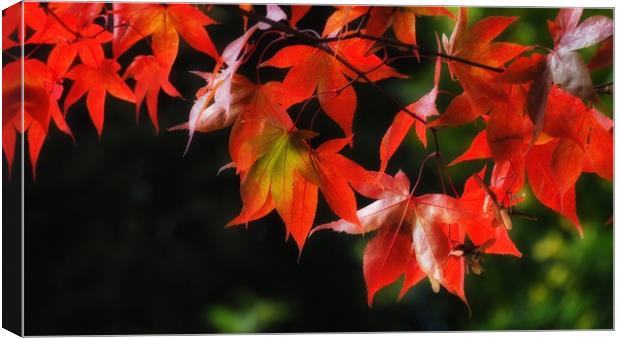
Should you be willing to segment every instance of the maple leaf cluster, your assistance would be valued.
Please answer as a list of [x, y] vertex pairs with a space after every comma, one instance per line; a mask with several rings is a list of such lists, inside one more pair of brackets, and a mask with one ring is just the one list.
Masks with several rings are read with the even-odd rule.
[[[47, 135], [51, 119], [62, 132], [73, 135], [65, 120], [66, 114], [72, 105], [84, 96], [90, 117], [100, 137], [103, 131], [106, 93], [135, 105], [138, 113], [145, 97], [149, 116], [158, 131], [157, 108], [158, 94], [161, 89], [170, 96], [181, 97], [176, 89], [168, 80], [178, 49], [180, 35], [194, 48], [215, 58], [220, 57], [204, 27], [216, 22], [193, 5], [179, 4], [168, 5], [156, 4], [140, 5], [116, 3], [112, 5], [101, 3], [45, 3], [29, 2], [8, 7], [3, 16], [3, 52], [22, 45], [29, 46], [52, 45], [46, 60], [27, 57], [17, 59], [3, 66], [3, 149], [11, 169], [17, 132], [27, 132], [31, 165], [35, 168], [40, 150]], [[152, 55], [137, 55], [124, 72], [120, 75], [121, 66], [116, 60], [137, 42], [150, 36]], [[58, 104], [65, 90], [65, 80], [72, 80], [64, 99], [62, 113]], [[20, 112], [22, 108], [20, 88], [23, 81], [24, 87], [23, 108], [24, 122], [22, 127]], [[135, 86], [132, 90], [126, 82], [127, 77], [135, 79]], [[111, 43], [112, 49], [111, 57], [106, 57], [106, 49]], [[25, 27], [21, 27], [22, 10]], [[24, 79], [20, 78], [24, 67]], [[108, 15], [114, 19], [108, 22]]]
[[[582, 9], [562, 9], [548, 27], [555, 46], [547, 53], [531, 46], [495, 41], [518, 17], [488, 17], [470, 25], [465, 7], [454, 11], [441, 7], [336, 6], [320, 33], [298, 27], [312, 6], [242, 5], [233, 10], [243, 16], [244, 32], [218, 52], [205, 27], [217, 23], [200, 8], [187, 4], [27, 3], [23, 4], [25, 30], [19, 29], [20, 6], [12, 6], [3, 15], [3, 52], [23, 44], [53, 46], [45, 61], [28, 57], [3, 66], [3, 150], [11, 167], [17, 132], [26, 132], [33, 169], [52, 120], [62, 132], [72, 135], [64, 117], [72, 105], [85, 96], [89, 115], [100, 136], [103, 130], [106, 93], [135, 105], [137, 115], [144, 101], [154, 127], [159, 130], [157, 105], [160, 90], [173, 97], [182, 97], [169, 80], [178, 52], [180, 38], [216, 62], [214, 69], [193, 72], [204, 79], [207, 84], [197, 92], [187, 121], [169, 130], [188, 130], [189, 146], [196, 134], [230, 127], [229, 151], [231, 162], [222, 169], [233, 168], [240, 179], [241, 211], [228, 225], [247, 224], [276, 211], [301, 252], [308, 237], [317, 231], [329, 230], [357, 235], [375, 232], [364, 250], [363, 268], [370, 305], [377, 291], [405, 276], [400, 296], [427, 277], [435, 293], [443, 287], [467, 303], [463, 278], [468, 271], [480, 274], [483, 254], [522, 255], [508, 236], [526, 181], [538, 201], [568, 219], [583, 234], [576, 210], [575, 185], [582, 173], [595, 173], [609, 181], [613, 175], [613, 121], [594, 107], [598, 99], [589, 71], [611, 66], [613, 20], [603, 16], [591, 16], [580, 23]], [[465, 161], [489, 159], [487, 166], [468, 177], [461, 194], [451, 182], [453, 193], [416, 194], [421, 175], [413, 186], [402, 170], [388, 175], [388, 163], [412, 128], [424, 147], [428, 146], [427, 133], [436, 141], [442, 129], [481, 120], [484, 126], [467, 151], [445, 166], [439, 150], [429, 153], [422, 165], [434, 157], [448, 174], [448, 167]], [[358, 100], [353, 84], [370, 86], [397, 104], [392, 122], [378, 147], [380, 164], [376, 171], [368, 170], [341, 153], [355, 141], [353, 126]], [[430, 91], [411, 103], [402, 105], [376, 83], [389, 78], [408, 78], [390, 65], [395, 52], [419, 60], [421, 55], [435, 57], [434, 80]], [[322, 111], [342, 129], [342, 135], [314, 146], [315, 130], [301, 129], [289, 114], [289, 108], [316, 100]], [[420, 16], [441, 16], [455, 23], [451, 35], [442, 35], [435, 52], [417, 45], [416, 18]], [[451, 78], [463, 88], [442, 113], [436, 106], [444, 63]], [[238, 72], [256, 52], [262, 38], [273, 32], [279, 33], [261, 53], [255, 82]], [[148, 41], [152, 54], [136, 56], [122, 73], [117, 59], [141, 40]], [[339, 220], [312, 228], [320, 195]], [[286, 70], [281, 80], [261, 83], [258, 72], [271, 67]], [[601, 45], [588, 65], [577, 50], [597, 44]], [[372, 199], [372, 203], [358, 210], [357, 195]], [[287, 40], [286, 46], [267, 54], [269, 47]], [[129, 78], [136, 80], [133, 89], [125, 82]], [[22, 83], [24, 90], [23, 107], [20, 99]]]

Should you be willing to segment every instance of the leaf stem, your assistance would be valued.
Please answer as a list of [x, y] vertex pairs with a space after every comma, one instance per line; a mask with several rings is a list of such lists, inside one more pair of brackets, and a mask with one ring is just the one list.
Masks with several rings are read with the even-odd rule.
[[445, 175], [448, 182], [453, 193], [456, 198], [459, 198], [459, 195], [456, 189], [453, 181], [446, 164], [443, 160], [440, 150], [439, 141], [437, 133], [440, 130], [436, 128], [428, 128], [431, 130], [435, 147], [435, 152], [437, 161], [438, 171], [441, 180], [442, 188], [445, 194], [445, 187], [443, 179], [443, 175]]

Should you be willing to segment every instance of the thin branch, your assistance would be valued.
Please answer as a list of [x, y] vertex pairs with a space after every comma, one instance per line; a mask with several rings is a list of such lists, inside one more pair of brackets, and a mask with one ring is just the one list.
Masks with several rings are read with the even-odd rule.
[[608, 83], [596, 86], [594, 88], [597, 93], [605, 94], [609, 95], [613, 95], [613, 82], [610, 82]]
[[439, 57], [450, 60], [498, 73], [504, 72], [504, 69], [490, 66], [455, 56], [447, 54], [426, 49], [417, 45], [409, 44], [401, 42], [400, 41], [387, 38], [374, 36], [357, 31], [344, 36], [316, 39], [320, 42], [325, 43], [335, 41], [340, 41], [349, 39], [358, 38], [382, 43], [386, 45], [407, 51], [412, 51], [416, 50], [420, 53], [436, 57]]
[[19, 58], [11, 53], [7, 50], [3, 50], [2, 52], [11, 58], [16, 61], [20, 59]]
[[445, 175], [448, 182], [453, 193], [456, 198], [460, 198], [458, 192], [456, 189], [451, 176], [449, 172], [446, 164], [443, 160], [440, 149], [439, 140], [437, 135], [438, 129], [434, 128], [429, 128], [432, 132], [435, 149], [436, 156], [439, 176], [441, 180], [442, 188], [445, 195], [445, 187], [442, 176]]
[[334, 57], [336, 60], [356, 74], [358, 77], [367, 82], [380, 92], [384, 96], [394, 103], [398, 108], [422, 123], [426, 125], [427, 121], [410, 110], [389, 93], [386, 91], [375, 82], [369, 79], [367, 75], [348, 62], [348, 61], [325, 44], [320, 42], [321, 39], [295, 29], [288, 25], [270, 19], [262, 15], [241, 9], [237, 7], [227, 8], [260, 22], [267, 23], [273, 28], [289, 34], [298, 39], [303, 43], [317, 48]]
[[435, 152], [428, 154], [424, 159], [420, 167], [416, 181], [410, 193], [412, 195], [415, 193], [421, 181], [422, 173], [424, 169], [426, 162], [432, 157], [438, 157], [440, 153], [436, 152]]
[[[264, 47], [260, 55], [259, 54], [258, 65], [260, 65], [261, 64], [264, 57], [269, 48], [276, 43], [284, 39], [285, 39], [286, 35], [282, 34], [281, 32], [267, 31], [261, 35], [255, 45], [258, 46], [262, 40], [266, 35], [276, 33], [282, 35], [272, 41], [269, 42], [266, 47]], [[258, 66], [257, 65], [256, 72], [257, 83], [261, 84], [260, 71], [260, 67]]]
[[70, 33], [74, 35], [76, 38], [80, 38], [83, 36], [71, 28], [55, 13], [46, 6], [43, 6], [44, 11], [51, 16], [65, 29]]
[[321, 49], [334, 56], [335, 59], [355, 73], [359, 77], [371, 85], [385, 97], [391, 101], [403, 111], [411, 116], [420, 122], [425, 125], [427, 124], [426, 120], [410, 110], [391, 94], [384, 89], [375, 82], [368, 78], [368, 76], [363, 72], [359, 70], [348, 62], [345, 58], [335, 52], [328, 47], [324, 45], [319, 45]]
[[374, 7], [375, 6], [368, 6], [367, 10], [366, 11], [362, 16], [358, 25], [358, 26], [355, 31], [361, 31], [363, 25], [366, 24], [368, 19], [369, 19], [370, 15], [371, 12]]
[[607, 83], [595, 86], [594, 88], [597, 89], [602, 88], [613, 85], [613, 82], [609, 82]]

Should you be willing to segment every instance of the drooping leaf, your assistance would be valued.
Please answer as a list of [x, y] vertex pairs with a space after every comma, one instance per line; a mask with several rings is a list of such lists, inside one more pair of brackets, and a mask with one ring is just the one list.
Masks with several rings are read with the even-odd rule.
[[313, 151], [305, 141], [316, 134], [308, 131], [297, 131], [282, 105], [278, 103], [277, 94], [269, 90], [278, 82], [272, 82], [261, 86], [249, 97], [245, 106], [233, 127], [230, 143], [231, 156], [238, 172], [242, 175], [242, 198], [245, 204], [241, 213], [232, 223], [239, 224], [255, 219], [257, 214], [264, 212], [263, 206], [270, 200], [287, 226], [287, 232], [291, 232], [301, 251], [314, 217], [318, 189], [320, 189], [327, 203], [336, 214], [359, 225], [359, 221], [355, 213], [357, 206], [352, 187], [369, 187], [361, 190], [373, 190], [368, 186], [375, 178], [360, 166], [338, 153], [350, 140], [349, 138], [329, 140]]
[[135, 103], [135, 96], [133, 92], [121, 78], [118, 74], [120, 66], [115, 60], [109, 59], [104, 59], [95, 67], [84, 64], [80, 64], [73, 67], [65, 76], [74, 81], [65, 100], [64, 107], [65, 113], [71, 105], [87, 93], [86, 103], [92, 121], [96, 128], [99, 136], [102, 134], [104, 123], [104, 109], [106, 92], [122, 100]]
[[[398, 148], [413, 125], [416, 127], [416, 133], [422, 144], [426, 147], [427, 142], [426, 135], [426, 126], [406, 112], [401, 110], [395, 117], [392, 123], [386, 132], [382, 139], [380, 147], [380, 157], [381, 163], [380, 168], [380, 172], [384, 172], [390, 159]], [[437, 58], [435, 65], [434, 85], [430, 92], [426, 94], [417, 101], [407, 106], [407, 109], [425, 120], [430, 116], [438, 115], [435, 103], [437, 97], [441, 66], [441, 58]]]
[[[231, 137], [231, 143], [238, 145], [238, 150], [256, 153], [249, 161], [239, 161], [242, 174], [241, 189], [241, 195], [243, 202], [243, 208], [240, 214], [228, 224], [243, 224], [263, 216], [274, 208], [286, 224], [287, 234], [291, 232], [301, 252], [314, 219], [317, 201], [317, 188], [302, 176], [302, 171], [307, 171], [310, 160], [310, 149], [304, 141], [304, 134], [297, 132], [286, 123], [275, 118], [267, 116], [257, 119], [246, 113], [247, 120], [242, 119], [238, 123], [237, 128]], [[246, 129], [255, 129], [260, 126], [261, 130], [253, 135]], [[234, 152], [233, 159], [237, 160]]]
[[139, 55], [135, 57], [133, 61], [125, 71], [124, 78], [131, 77], [136, 80], [136, 84], [134, 90], [136, 101], [136, 118], [138, 115], [143, 101], [146, 96], [147, 109], [149, 116], [157, 132], [159, 131], [158, 114], [158, 96], [161, 89], [169, 96], [178, 97], [182, 96], [168, 80], [165, 69], [154, 56]]
[[[30, 160], [33, 170], [33, 176], [36, 177], [36, 168], [39, 154], [48, 132], [48, 127], [51, 120], [63, 132], [72, 137], [73, 136], [60, 111], [57, 101], [62, 91], [62, 86], [57, 81], [55, 73], [41, 61], [34, 59], [27, 59], [23, 60], [24, 75], [22, 79], [22, 64], [20, 60], [9, 63], [3, 67], [3, 147], [10, 171], [12, 165], [17, 133], [27, 132]], [[22, 127], [22, 108], [24, 113]], [[22, 88], [23, 90], [23, 107], [22, 104]]]
[[528, 181], [531, 188], [535, 196], [542, 204], [564, 216], [574, 224], [580, 234], [583, 235], [583, 231], [580, 224], [576, 211], [575, 188], [571, 187], [563, 193], [560, 190], [556, 181], [558, 177], [552, 172], [550, 163], [552, 155], [559, 141], [555, 140], [542, 145], [535, 145], [530, 149], [526, 164]]
[[343, 219], [315, 227], [312, 232], [329, 229], [335, 231], [353, 234], [362, 234], [379, 229], [376, 235], [368, 243], [364, 252], [364, 276], [368, 292], [368, 303], [371, 307], [376, 292], [386, 286], [392, 283], [404, 273], [409, 281], [403, 286], [402, 295], [425, 276], [419, 268], [412, 249], [411, 228], [411, 216], [408, 204], [409, 198], [409, 179], [400, 171], [394, 178], [385, 174], [377, 173], [378, 180], [381, 184], [381, 190], [374, 190], [378, 186], [373, 186], [374, 193], [370, 194], [381, 198], [356, 212], [362, 227]]

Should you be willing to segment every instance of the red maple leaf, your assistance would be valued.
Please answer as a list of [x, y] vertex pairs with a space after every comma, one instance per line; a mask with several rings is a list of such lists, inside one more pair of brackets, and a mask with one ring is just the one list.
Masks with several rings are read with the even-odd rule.
[[380, 289], [392, 283], [404, 273], [405, 281], [400, 296], [426, 276], [430, 280], [434, 291], [438, 292], [440, 284], [467, 303], [464, 291], [464, 278], [465, 270], [463, 258], [450, 255], [454, 243], [463, 243], [464, 233], [458, 223], [463, 215], [458, 201], [448, 196], [439, 194], [431, 194], [414, 197], [409, 192], [409, 179], [400, 171], [394, 178], [379, 172], [377, 181], [384, 187], [381, 191], [374, 188], [360, 189], [378, 200], [359, 210], [357, 214], [362, 227], [345, 219], [317, 226], [312, 232], [328, 229], [351, 234], [360, 234], [376, 230], [377, 234], [368, 244], [364, 253], [364, 274], [368, 291], [368, 300], [370, 306], [375, 293]]
[[360, 166], [338, 153], [344, 146], [350, 142], [349, 138], [329, 140], [313, 150], [306, 141], [316, 133], [296, 129], [283, 107], [278, 101], [282, 83], [270, 82], [263, 85], [257, 85], [254, 93], [234, 108], [241, 110], [241, 114], [236, 120], [231, 133], [230, 150], [234, 165], [242, 178], [241, 191], [243, 206], [242, 213], [229, 224], [243, 224], [262, 217], [275, 208], [287, 227], [287, 232], [292, 234], [301, 252], [315, 215], [318, 189], [330, 207], [337, 215], [359, 225], [356, 213], [357, 206], [353, 189], [364, 190], [355, 187], [362, 185], [367, 186], [375, 185], [374, 178]]
[[97, 130], [98, 135], [101, 136], [104, 124], [104, 109], [106, 92], [120, 99], [133, 103], [135, 103], [135, 95], [117, 73], [120, 69], [120, 65], [115, 60], [109, 59], [104, 59], [95, 67], [84, 64], [80, 64], [73, 67], [65, 76], [74, 81], [65, 100], [64, 105], [65, 112], [80, 98], [87, 93], [86, 103], [91, 119]]
[[101, 45], [112, 40], [112, 34], [103, 27], [92, 22], [104, 7], [104, 3], [50, 3], [47, 7], [47, 15], [43, 17], [36, 27], [37, 31], [32, 37], [28, 39], [28, 43], [55, 44], [47, 59], [48, 66], [60, 76], [64, 75], [71, 66], [78, 54], [82, 63], [95, 67], [104, 59], [104, 51]]
[[[427, 143], [426, 132], [426, 125], [416, 120], [408, 113], [404, 111], [400, 111], [395, 117], [392, 123], [383, 137], [380, 147], [380, 157], [381, 163], [380, 168], [380, 172], [384, 172], [387, 166], [387, 162], [391, 158], [402, 142], [412, 126], [415, 125], [416, 134], [418, 138], [426, 148]], [[408, 111], [414, 113], [425, 120], [430, 116], [438, 115], [435, 102], [437, 98], [441, 66], [441, 59], [437, 58], [435, 65], [434, 85], [430, 92], [426, 94], [417, 101], [407, 106]]]
[[[299, 102], [312, 97], [315, 91], [322, 108], [343, 130], [347, 136], [352, 134], [353, 117], [357, 106], [357, 99], [355, 91], [351, 85], [353, 81], [359, 80], [358, 76], [334, 57], [326, 52], [315, 47], [303, 45], [296, 45], [286, 47], [280, 50], [269, 60], [261, 65], [266, 66], [271, 66], [279, 68], [291, 68], [287, 74], [283, 82], [288, 89], [288, 94], [293, 101]], [[377, 56], [366, 54], [369, 46], [368, 42], [360, 39], [350, 39], [329, 44], [335, 51], [360, 71], [365, 73], [370, 80], [375, 81], [391, 77], [403, 77], [390, 67], [383, 64]]]
[[156, 132], [159, 132], [158, 115], [157, 109], [158, 105], [158, 96], [161, 89], [169, 96], [178, 97], [182, 96], [168, 80], [166, 70], [154, 56], [139, 55], [135, 57], [133, 61], [125, 71], [124, 78], [133, 77], [136, 81], [134, 90], [136, 101], [136, 120], [137, 118], [143, 101], [146, 96], [147, 109], [151, 120], [155, 128]]
[[[25, 59], [23, 63], [24, 71], [24, 77], [22, 82], [21, 70], [22, 64], [19, 60], [9, 63], [3, 67], [3, 149], [8, 162], [9, 174], [12, 166], [17, 132], [27, 131], [28, 146], [30, 158], [33, 170], [33, 177], [36, 177], [36, 166], [40, 151], [48, 132], [49, 123], [52, 119], [56, 126], [65, 133], [73, 137], [59, 109], [57, 101], [62, 91], [62, 86], [57, 83], [54, 72], [38, 59]], [[23, 130], [22, 127], [22, 98], [21, 93], [23, 87]]]
[[[467, 12], [466, 8], [460, 8], [458, 18], [453, 32], [449, 40], [445, 35], [443, 40], [444, 48], [450, 55], [496, 68], [501, 67], [529, 49], [528, 47], [506, 42], [493, 42], [505, 29], [517, 19], [516, 17], [488, 17], [479, 21], [471, 27], [467, 27]], [[473, 121], [477, 117], [488, 112], [493, 106], [495, 102], [507, 102], [508, 85], [492, 83], [496, 73], [484, 68], [476, 67], [460, 62], [452, 60], [448, 62], [451, 75], [459, 81], [464, 90], [463, 94], [455, 98], [442, 115], [437, 119], [431, 122], [429, 126], [436, 126], [447, 125], [454, 126]]]

